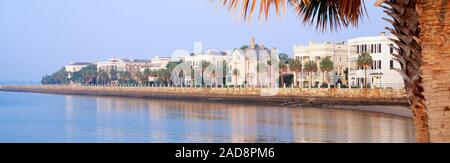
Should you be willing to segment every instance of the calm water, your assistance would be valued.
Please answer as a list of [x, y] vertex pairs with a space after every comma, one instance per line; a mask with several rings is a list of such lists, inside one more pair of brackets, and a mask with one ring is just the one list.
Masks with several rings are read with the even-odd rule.
[[0, 142], [169, 142], [173, 143], [178, 142], [409, 142], [414, 141], [414, 128], [412, 119], [384, 114], [342, 110], [331, 110], [308, 108], [290, 108], [227, 104], [196, 102], [189, 102], [111, 97], [79, 96], [0, 92]]

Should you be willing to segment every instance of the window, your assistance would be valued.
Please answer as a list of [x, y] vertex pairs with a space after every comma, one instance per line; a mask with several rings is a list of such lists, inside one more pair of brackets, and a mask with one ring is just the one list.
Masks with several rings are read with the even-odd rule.
[[373, 53], [374, 53], [374, 44], [371, 44], [370, 52]]
[[382, 49], [382, 48], [381, 44], [378, 44], [378, 53], [381, 53]]
[[393, 54], [394, 53], [393, 44], [389, 44], [390, 48], [390, 54]]
[[393, 70], [394, 68], [394, 64], [393, 60], [390, 60], [390, 69]]
[[357, 51], [357, 54], [360, 54], [360, 45], [357, 45], [357, 49], [356, 47]]
[[378, 61], [379, 65], [379, 69], [381, 69], [381, 60]]

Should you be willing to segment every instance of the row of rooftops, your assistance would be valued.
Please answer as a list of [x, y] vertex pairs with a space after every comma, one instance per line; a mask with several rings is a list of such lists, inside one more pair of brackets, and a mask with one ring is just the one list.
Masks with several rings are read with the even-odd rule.
[[[107, 61], [108, 62], [126, 62], [145, 63], [150, 63], [154, 61], [154, 62], [171, 60], [171, 61], [176, 60], [180, 60], [184, 57], [195, 56], [200, 54], [190, 53], [189, 55], [185, 56], [179, 56], [178, 58], [162, 57], [156, 56], [155, 58], [151, 59], [136, 59], [120, 58], [122, 59], [116, 58], [112, 58]], [[250, 43], [248, 48], [243, 51], [254, 50], [269, 50], [262, 44], [257, 44], [255, 43], [255, 39], [253, 36], [250, 40]], [[206, 51], [208, 52], [203, 52], [199, 55], [219, 55], [224, 56], [228, 54], [228, 52], [224, 51]], [[95, 63], [85, 62], [74, 62], [69, 65], [78, 65], [80, 66], [93, 64]], [[275, 51], [275, 48], [271, 49]]]
[[[145, 63], [150, 63], [153, 61], [164, 61], [171, 60], [171, 58], [169, 57], [162, 57], [156, 56], [155, 58], [151, 59], [135, 59], [121, 58], [123, 59], [114, 58], [107, 60], [110, 62], [126, 62]], [[345, 46], [347, 43], [344, 42], [334, 43], [329, 42], [321, 43], [311, 41], [310, 40], [309, 45], [294, 45], [294, 48], [304, 48], [308, 46], [323, 45], [341, 45]], [[262, 44], [256, 44], [255, 39], [254, 37], [251, 37], [249, 46], [246, 50], [245, 48], [244, 51], [253, 50], [270, 50], [267, 48]], [[390, 37], [392, 36], [388, 36], [383, 32], [378, 35], [380, 36], [370, 37], [361, 37], [353, 39], [352, 39], [348, 42], [350, 42], [358, 40], [362, 40], [380, 38]], [[202, 55], [227, 55], [227, 52], [223, 51], [210, 51], [206, 52], [201, 54]], [[78, 65], [80, 66], [93, 64], [95, 63], [85, 62], [73, 62], [69, 65]], [[192, 53], [191, 52], [189, 56], [194, 56], [197, 54]], [[273, 48], [272, 51], [276, 50], [276, 48]], [[179, 60], [183, 57], [179, 58], [176, 58]], [[235, 50], [239, 50], [241, 49], [237, 49]], [[186, 57], [188, 56], [183, 56]]]
[[[152, 61], [157, 62], [157, 61], [170, 60], [170, 58], [168, 57], [160, 57], [158, 56], [153, 59], [136, 59], [120, 58], [122, 59], [116, 58], [112, 58], [107, 61], [108, 62], [123, 62], [140, 63], [151, 63]], [[73, 62], [69, 64], [73, 66], [82, 66], [94, 64], [96, 63], [90, 62]]]
[[321, 47], [324, 46], [331, 46], [329, 47], [336, 46], [347, 46], [348, 44], [352, 44], [360, 42], [377, 41], [383, 41], [388, 40], [395, 37], [386, 34], [385, 32], [382, 32], [378, 34], [380, 35], [374, 36], [359, 37], [350, 39], [346, 42], [345, 41], [339, 42], [328, 42], [330, 41], [320, 43], [320, 42], [309, 41], [309, 43], [307, 44], [302, 44], [294, 45], [294, 48], [307, 48], [319, 46]]

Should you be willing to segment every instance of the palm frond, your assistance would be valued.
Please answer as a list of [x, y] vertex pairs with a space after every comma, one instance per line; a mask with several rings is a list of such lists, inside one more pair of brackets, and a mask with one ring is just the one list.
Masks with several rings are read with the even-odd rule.
[[294, 10], [304, 24], [307, 24], [313, 26], [317, 29], [324, 31], [328, 29], [332, 31], [336, 30], [342, 27], [357, 26], [366, 12], [364, 0], [221, 0], [224, 6], [228, 6], [228, 10], [241, 8], [244, 19], [250, 21], [255, 8], [259, 4], [259, 19], [261, 20], [263, 17], [267, 20], [270, 14], [272, 8], [275, 8], [275, 15], [280, 15], [280, 11], [285, 12], [285, 7], [289, 5], [294, 8]]

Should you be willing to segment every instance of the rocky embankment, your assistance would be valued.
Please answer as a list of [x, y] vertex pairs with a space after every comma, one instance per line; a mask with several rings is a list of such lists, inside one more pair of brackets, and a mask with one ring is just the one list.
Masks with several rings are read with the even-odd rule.
[[27, 86], [15, 86], [9, 85], [7, 86], [0, 86], [0, 91], [27, 92], [61, 94], [108, 96], [116, 96], [146, 98], [170, 99], [194, 101], [208, 101], [232, 103], [262, 105], [300, 107], [319, 107], [321, 108], [348, 109], [364, 111], [379, 112], [404, 116], [411, 116], [410, 110], [407, 107], [408, 104], [404, 96], [404, 91], [400, 90], [384, 89], [310, 89], [288, 88], [280, 88], [275, 96], [260, 96], [262, 89], [258, 88], [200, 88], [178, 87], [120, 87], [98, 86], [72, 86], [68, 85], [60, 86], [41, 85]]

